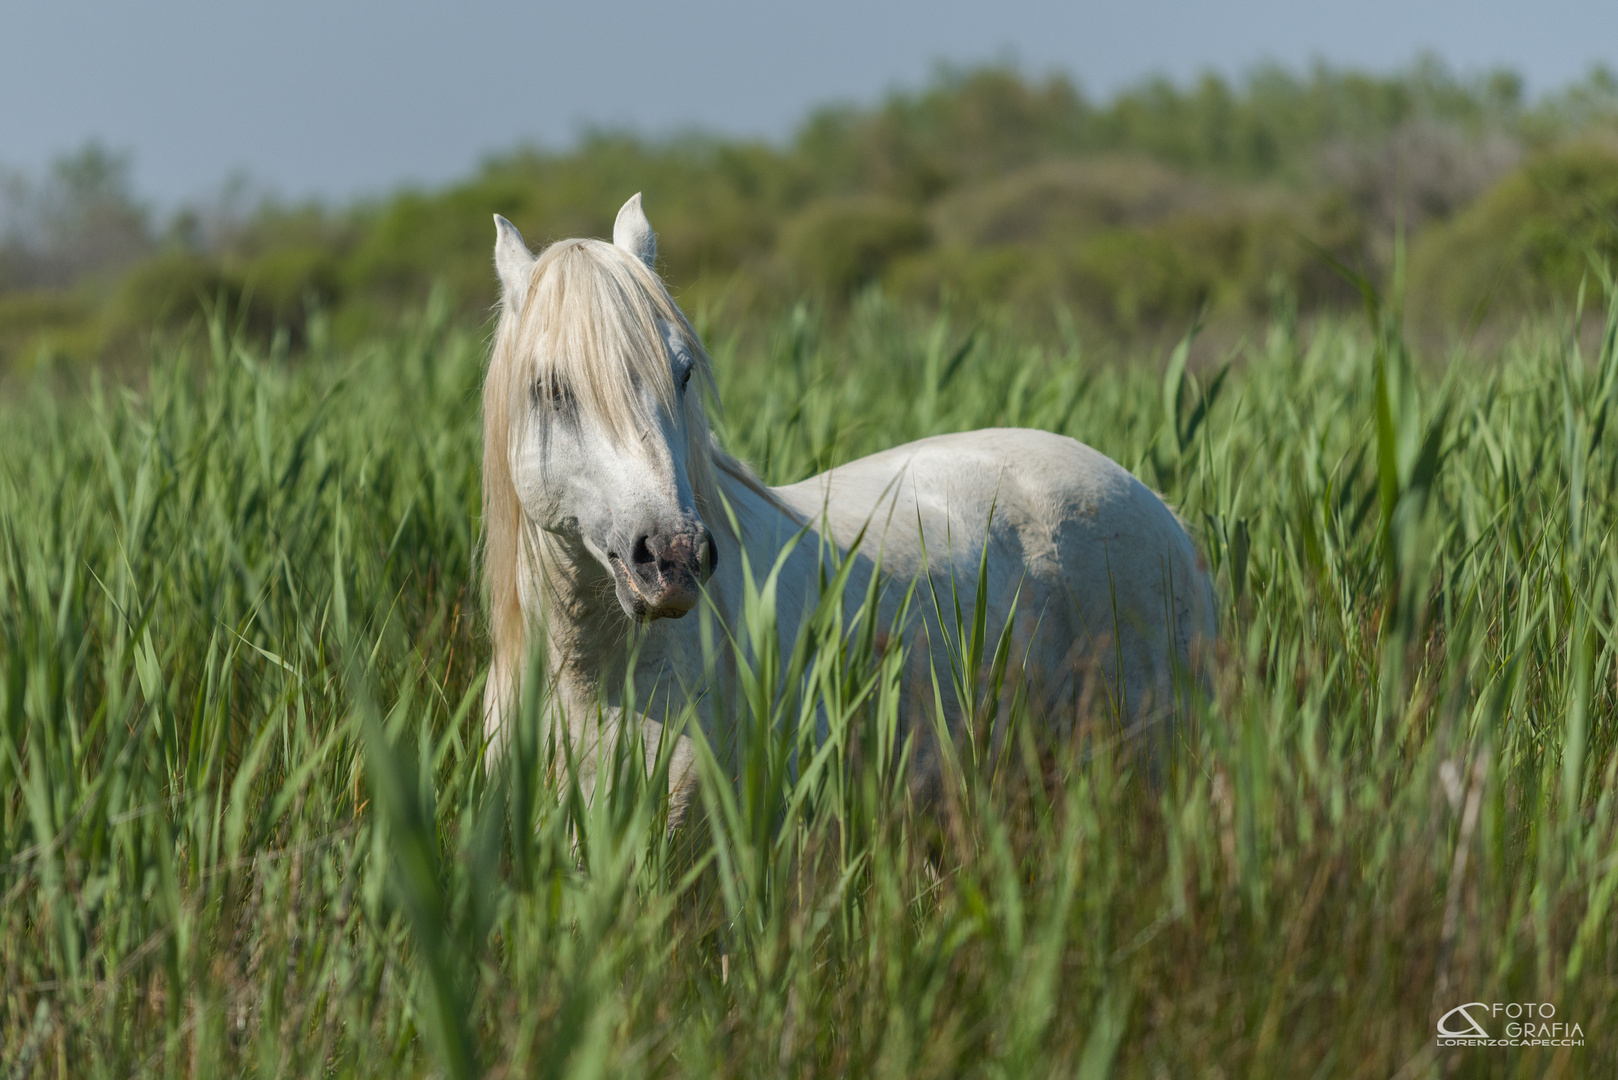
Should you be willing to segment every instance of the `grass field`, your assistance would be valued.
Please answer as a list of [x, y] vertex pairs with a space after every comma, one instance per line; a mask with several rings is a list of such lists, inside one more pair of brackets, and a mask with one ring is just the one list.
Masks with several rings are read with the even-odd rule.
[[[761, 668], [732, 767], [703, 773], [701, 822], [668, 838], [659, 794], [632, 771], [586, 807], [528, 724], [502, 769], [484, 771], [477, 714], [487, 650], [475, 577], [482, 337], [437, 314], [365, 348], [289, 358], [240, 344], [219, 324], [206, 345], [160, 352], [139, 388], [11, 389], [0, 423], [0, 1076], [890, 1076], [1265, 1077], [1610, 1076], [1618, 1074], [1618, 544], [1618, 306], [1596, 349], [1580, 349], [1572, 318], [1526, 329], [1502, 357], [1410, 358], [1391, 317], [1269, 328], [1218, 364], [1147, 355], [1127, 367], [1096, 362], [1073, 340], [1027, 341], [1013, 325], [970, 326], [864, 300], [844, 324], [797, 314], [745, 349], [712, 326], [726, 444], [777, 483], [927, 433], [1011, 423], [1068, 432], [1112, 455], [1180, 507], [1217, 575], [1223, 635], [1212, 696], [1157, 787], [1099, 738], [1072, 752], [1036, 739], [1039, 717], [1014, 716], [1003, 756], [963, 743], [943, 806], [907, 809], [891, 743], [894, 659], [825, 628]], [[1582, 1029], [1582, 1047], [1440, 1049], [1434, 1022], [1467, 1002], [1531, 1003]], [[995, 645], [965, 604], [959, 677], [941, 672], [940, 694], [985, 697], [974, 661]], [[798, 709], [825, 708], [833, 735], [814, 768], [789, 771]]]

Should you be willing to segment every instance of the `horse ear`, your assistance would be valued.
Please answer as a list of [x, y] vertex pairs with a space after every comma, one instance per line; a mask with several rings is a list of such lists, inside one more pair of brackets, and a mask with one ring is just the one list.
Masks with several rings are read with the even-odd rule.
[[613, 231], [614, 244], [639, 258], [650, 269], [655, 270], [657, 247], [656, 237], [643, 210], [641, 193], [635, 193], [622, 207], [617, 215]]
[[520, 311], [527, 292], [529, 276], [535, 261], [517, 228], [501, 215], [495, 214], [494, 219], [497, 231], [497, 238], [494, 251], [494, 260], [502, 288], [502, 298], [504, 305], [515, 313]]

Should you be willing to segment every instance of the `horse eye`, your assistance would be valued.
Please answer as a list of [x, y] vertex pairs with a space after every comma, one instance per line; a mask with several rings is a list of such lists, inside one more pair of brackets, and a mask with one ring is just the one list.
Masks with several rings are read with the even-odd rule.
[[534, 405], [545, 403], [561, 408], [571, 403], [572, 394], [557, 374], [551, 374], [548, 379], [536, 380], [533, 389]]
[[694, 364], [685, 366], [681, 374], [680, 383], [680, 387], [683, 391], [687, 387], [691, 379], [694, 367]]

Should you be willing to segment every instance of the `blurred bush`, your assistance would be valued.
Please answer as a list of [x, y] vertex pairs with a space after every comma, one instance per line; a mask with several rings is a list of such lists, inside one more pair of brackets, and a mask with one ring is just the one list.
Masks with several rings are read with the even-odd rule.
[[640, 190], [659, 237], [660, 269], [691, 310], [764, 316], [813, 294], [835, 314], [854, 294], [874, 288], [914, 303], [1004, 307], [1017, 318], [1070, 317], [1101, 334], [1176, 333], [1199, 311], [1240, 322], [1284, 299], [1306, 313], [1356, 302], [1319, 251], [1388, 285], [1401, 232], [1410, 250], [1409, 303], [1439, 326], [1457, 326], [1481, 310], [1498, 319], [1574, 289], [1589, 259], [1612, 251], [1618, 81], [1605, 71], [1532, 104], [1510, 72], [1461, 79], [1429, 59], [1397, 75], [1375, 76], [1317, 66], [1300, 74], [1268, 66], [1235, 83], [1210, 75], [1184, 87], [1154, 79], [1096, 104], [1064, 77], [1029, 79], [1011, 69], [941, 70], [928, 86], [870, 106], [819, 109], [784, 146], [687, 134], [663, 140], [596, 132], [565, 153], [526, 149], [488, 160], [463, 183], [335, 207], [248, 200], [239, 182], [213, 205], [182, 210], [161, 232], [128, 188], [128, 161], [93, 145], [65, 159], [41, 182], [8, 181], [0, 249], [0, 370], [39, 355], [118, 355], [152, 332], [185, 333], [209, 305], [224, 305], [236, 324], [255, 334], [285, 333], [293, 344], [314, 315], [339, 345], [375, 333], [421, 305], [434, 287], [455, 319], [484, 322], [497, 298], [490, 260], [493, 212], [514, 220], [534, 248], [564, 236], [607, 236], [620, 202]]
[[1415, 245], [1411, 258], [1411, 293], [1432, 306], [1434, 316], [1452, 321], [1477, 321], [1492, 311], [1512, 313], [1553, 303], [1572, 304], [1581, 280], [1592, 277], [1593, 269], [1618, 261], [1618, 143], [1583, 143], [1546, 152], [1524, 164], [1449, 222], [1425, 233]]
[[927, 223], [917, 206], [884, 196], [855, 196], [814, 202], [784, 226], [780, 254], [791, 270], [795, 284], [834, 298], [843, 297], [877, 280], [896, 259], [925, 247], [931, 238]]
[[0, 359], [8, 359], [15, 365], [30, 367], [59, 360], [86, 361], [96, 357], [101, 343], [101, 333], [94, 305], [82, 294], [58, 290], [32, 290], [0, 293]]
[[194, 320], [200, 312], [215, 304], [227, 312], [240, 307], [243, 293], [240, 282], [225, 271], [218, 261], [190, 251], [173, 250], [162, 253], [133, 268], [122, 280], [109, 305], [108, 316], [111, 326], [133, 332], [141, 328], [164, 329], [182, 326]]
[[1070, 242], [1097, 230], [1146, 224], [1212, 202], [1217, 196], [1204, 184], [1147, 158], [1103, 155], [1093, 158], [1050, 161], [963, 186], [936, 201], [929, 215], [939, 235], [955, 242], [976, 246]]

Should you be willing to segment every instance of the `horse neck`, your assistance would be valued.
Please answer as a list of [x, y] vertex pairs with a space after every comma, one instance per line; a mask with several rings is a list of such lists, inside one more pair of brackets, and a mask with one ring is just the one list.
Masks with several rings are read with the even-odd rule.
[[[799, 530], [801, 524], [788, 513], [760, 482], [757, 487], [723, 469], [715, 467], [718, 485], [738, 524], [739, 536], [725, 529], [718, 573], [720, 601], [728, 622], [734, 622], [733, 616], [740, 611], [745, 587], [740, 552], [746, 549], [756, 585], [761, 584], [770, 571], [783, 544]], [[725, 515], [722, 506], [710, 511], [716, 516]]]
[[617, 677], [626, 649], [629, 628], [617, 601], [611, 577], [585, 549], [553, 540], [538, 563], [539, 578], [523, 597], [526, 611], [537, 605], [549, 663], [554, 672], [576, 684], [596, 685], [601, 679]]

